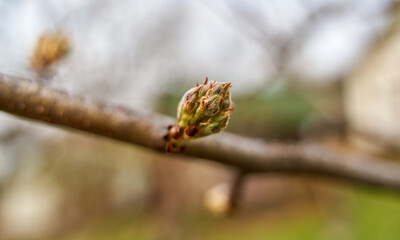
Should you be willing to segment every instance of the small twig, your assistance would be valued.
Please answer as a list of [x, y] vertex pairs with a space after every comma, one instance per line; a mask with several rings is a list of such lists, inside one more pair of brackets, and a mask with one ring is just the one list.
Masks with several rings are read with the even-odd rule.
[[229, 198], [229, 206], [230, 204], [229, 210], [229, 214], [231, 215], [235, 214], [239, 206], [241, 199], [243, 187], [247, 176], [247, 173], [243, 171], [240, 171], [235, 175], [231, 190]]

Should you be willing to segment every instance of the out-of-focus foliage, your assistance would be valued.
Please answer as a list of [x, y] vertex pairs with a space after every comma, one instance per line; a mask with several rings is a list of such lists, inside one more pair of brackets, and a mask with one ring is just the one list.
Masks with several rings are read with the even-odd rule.
[[[400, 237], [400, 231], [397, 224], [400, 220], [400, 200], [398, 195], [383, 192], [379, 193], [367, 191], [363, 189], [347, 189], [338, 191], [337, 189], [333, 191], [341, 195], [341, 202], [333, 204], [317, 198], [315, 204], [300, 205], [292, 209], [280, 210], [271, 210], [272, 214], [256, 214], [252, 216], [244, 216], [237, 218], [220, 220], [201, 217], [194, 217], [187, 219], [186, 223], [180, 227], [189, 229], [197, 235], [194, 239], [226, 240], [259, 239], [293, 240], [326, 239], [363, 239], [367, 240], [384, 239], [396, 239]], [[153, 219], [140, 216], [126, 216], [128, 217], [112, 218], [101, 222], [94, 226], [90, 227], [61, 240], [107, 239], [111, 238], [121, 240], [135, 239], [140, 240], [149, 240], [154, 239]]]
[[[265, 139], [297, 139], [308, 135], [313, 135], [315, 131], [319, 131], [318, 135], [332, 131], [340, 132], [340, 127], [332, 120], [328, 119], [324, 116], [325, 112], [321, 112], [319, 108], [326, 107], [328, 112], [332, 110], [330, 105], [341, 104], [335, 102], [340, 94], [336, 89], [330, 89], [331, 94], [320, 95], [308, 90], [302, 91], [291, 86], [283, 84], [277, 86], [273, 85], [265, 90], [248, 95], [237, 96], [233, 96], [233, 101], [235, 105], [235, 110], [228, 126], [228, 131], [230, 131], [254, 137], [261, 137]], [[161, 97], [158, 111], [174, 116], [179, 99], [179, 90], [174, 94], [167, 94]], [[336, 118], [341, 118], [340, 112], [336, 112]], [[323, 106], [315, 105], [315, 102], [319, 102]]]

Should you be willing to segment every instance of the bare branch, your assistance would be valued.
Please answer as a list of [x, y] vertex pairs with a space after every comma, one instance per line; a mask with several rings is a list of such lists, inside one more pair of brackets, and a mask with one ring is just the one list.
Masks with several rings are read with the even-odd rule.
[[[314, 176], [321, 176], [379, 187], [400, 190], [400, 164], [360, 156], [356, 154], [341, 152], [325, 146], [308, 143], [287, 144], [281, 143], [269, 143], [228, 133], [221, 133], [216, 135], [192, 141], [187, 144], [184, 154], [190, 156], [207, 159], [237, 168], [248, 173], [255, 172], [272, 172], [296, 174], [308, 174]], [[140, 110], [133, 110], [122, 106], [95, 101], [85, 98], [70, 95], [64, 92], [43, 86], [36, 82], [3, 75], [0, 74], [0, 110], [22, 117], [71, 128], [139, 145], [160, 151], [164, 151], [165, 145], [164, 137], [167, 132], [167, 126], [174, 123], [174, 119], [161, 115]]]
[[49, 123], [81, 130], [92, 133], [160, 150], [164, 150], [164, 143], [163, 136], [166, 132], [167, 126], [175, 121], [174, 119], [148, 112], [129, 109], [121, 106], [95, 101], [84, 97], [72, 96], [64, 92], [46, 87], [37, 82], [15, 78], [10, 76], [0, 75], [0, 110], [16, 115]]

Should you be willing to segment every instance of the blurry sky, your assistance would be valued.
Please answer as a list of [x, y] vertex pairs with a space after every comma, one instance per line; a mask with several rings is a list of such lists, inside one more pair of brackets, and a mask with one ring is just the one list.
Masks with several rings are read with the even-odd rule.
[[109, 0], [64, 1], [48, 0], [2, 0], [0, 4], [0, 72], [16, 75], [32, 76], [28, 61], [38, 37], [46, 32], [57, 31], [65, 33], [70, 40], [71, 52], [66, 60], [57, 66], [53, 82], [63, 88], [129, 104], [133, 100], [140, 106], [147, 104], [150, 93], [165, 89], [172, 83], [191, 85], [197, 81], [202, 81], [206, 75], [213, 79], [233, 82], [233, 91], [242, 92], [253, 91], [285, 71], [296, 78], [311, 82], [330, 82], [336, 80], [349, 70], [365, 51], [373, 39], [381, 33], [388, 20], [386, 10], [390, 1], [386, 0], [342, 1], [325, 0], [253, 1], [236, 0], [215, 2], [210, 0], [197, 1], [161, 0], [138, 1], [134, 0], [113, 1]]

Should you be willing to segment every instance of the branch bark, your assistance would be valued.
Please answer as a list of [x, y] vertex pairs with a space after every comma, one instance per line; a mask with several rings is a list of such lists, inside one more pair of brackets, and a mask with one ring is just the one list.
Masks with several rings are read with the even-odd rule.
[[[295, 174], [306, 174], [314, 176], [325, 177], [384, 188], [400, 190], [400, 164], [361, 156], [355, 153], [342, 152], [323, 145], [302, 142], [294, 144], [276, 143], [269, 143], [256, 139], [252, 139], [229, 133], [220, 133], [215, 135], [188, 142], [186, 149], [182, 154], [189, 156], [207, 159], [230, 166], [249, 173], [260, 173], [271, 172]], [[71, 128], [146, 147], [159, 151], [164, 151], [165, 145], [164, 137], [167, 132], [167, 127], [176, 121], [172, 118], [154, 113], [132, 109], [118, 105], [96, 101], [87, 98], [76, 96], [42, 85], [37, 82], [4, 75], [0, 74], [0, 110], [7, 112], [14, 115], [63, 127]]]

